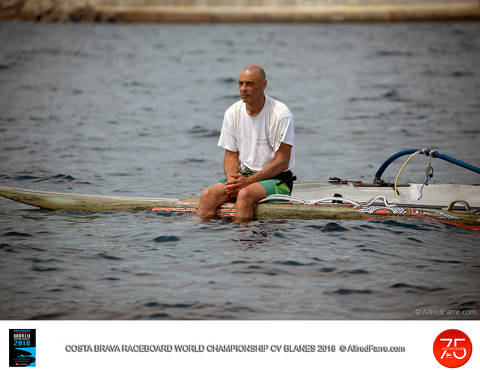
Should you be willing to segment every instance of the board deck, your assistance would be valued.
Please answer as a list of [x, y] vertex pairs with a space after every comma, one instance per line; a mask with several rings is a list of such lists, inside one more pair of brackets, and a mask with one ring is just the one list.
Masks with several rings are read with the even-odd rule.
[[[256, 204], [254, 219], [366, 219], [392, 217], [407, 217], [432, 219], [452, 224], [468, 225], [473, 229], [480, 229], [480, 214], [476, 211], [448, 211], [444, 209], [430, 209], [418, 207], [409, 207], [373, 205], [368, 206], [333, 203], [311, 204], [296, 204], [276, 202]], [[138, 211], [145, 210], [157, 212], [194, 213], [198, 207], [199, 195], [193, 195], [181, 199], [167, 198], [150, 198], [77, 194], [31, 190], [12, 187], [0, 186], [0, 195], [15, 201], [41, 208], [55, 210], [94, 212], [119, 211]], [[218, 212], [219, 216], [235, 216], [235, 203], [226, 203], [219, 208]]]

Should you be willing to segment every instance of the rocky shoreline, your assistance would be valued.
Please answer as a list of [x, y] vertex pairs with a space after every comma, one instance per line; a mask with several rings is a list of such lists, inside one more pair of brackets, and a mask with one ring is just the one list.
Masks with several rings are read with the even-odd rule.
[[226, 23], [249, 22], [280, 22], [284, 23], [303, 22], [384, 22], [410, 21], [480, 20], [480, 3], [471, 1], [451, 3], [399, 3], [343, 5], [290, 6], [286, 5], [275, 6], [153, 6], [101, 5], [91, 0], [3, 0], [0, 4], [0, 20], [16, 20], [51, 22], [143, 22], [176, 23]]

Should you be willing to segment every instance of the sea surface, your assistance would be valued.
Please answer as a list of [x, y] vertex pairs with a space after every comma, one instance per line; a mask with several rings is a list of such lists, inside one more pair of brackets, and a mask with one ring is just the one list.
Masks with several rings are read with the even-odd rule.
[[[236, 83], [238, 73], [245, 64], [258, 63], [267, 68], [268, 94], [287, 103], [296, 117], [296, 174], [299, 180], [324, 180], [332, 176], [369, 182], [382, 162], [397, 150], [427, 147], [480, 166], [480, 23], [268, 25], [162, 25], [0, 23], [0, 185], [76, 193], [175, 198], [198, 192], [222, 177], [223, 151], [216, 146], [225, 109], [239, 98]], [[336, 220], [297, 220], [255, 221], [239, 226], [224, 218], [204, 223], [189, 215], [161, 215], [147, 211], [91, 213], [44, 211], [0, 198], [0, 319], [480, 319], [480, 232], [428, 220], [396, 219], [366, 221]], [[430, 183], [480, 184], [478, 175], [438, 160], [433, 160], [434, 176]], [[427, 158], [412, 159], [402, 173], [401, 182], [424, 182]], [[385, 172], [384, 179], [392, 181], [404, 160], [398, 160]]]

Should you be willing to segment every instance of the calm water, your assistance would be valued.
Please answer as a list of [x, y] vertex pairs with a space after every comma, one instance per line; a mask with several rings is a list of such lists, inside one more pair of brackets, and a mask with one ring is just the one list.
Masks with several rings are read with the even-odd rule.
[[[222, 152], [216, 146], [224, 110], [237, 99], [236, 80], [239, 69], [249, 63], [260, 63], [268, 69], [269, 94], [287, 103], [296, 116], [297, 156], [296, 175], [302, 180], [325, 179], [332, 176], [369, 181], [384, 159], [398, 150], [419, 147], [430, 147], [479, 166], [480, 66], [480, 23], [348, 25], [108, 25], [43, 24], [4, 22], [0, 24], [0, 184], [55, 191], [138, 196], [180, 197], [198, 191], [222, 177]], [[255, 221], [241, 227], [222, 219], [202, 224], [190, 216], [163, 216], [147, 212], [89, 214], [38, 210], [1, 198], [0, 203], [0, 318], [9, 319], [449, 319], [457, 317], [428, 314], [428, 309], [455, 309], [478, 310], [474, 318], [480, 318], [480, 253], [478, 232], [425, 220], [355, 221]], [[433, 182], [479, 184], [478, 176], [435, 159]], [[402, 181], [424, 182], [425, 159], [412, 160], [402, 175]], [[401, 163], [395, 164], [383, 177], [392, 181]]]

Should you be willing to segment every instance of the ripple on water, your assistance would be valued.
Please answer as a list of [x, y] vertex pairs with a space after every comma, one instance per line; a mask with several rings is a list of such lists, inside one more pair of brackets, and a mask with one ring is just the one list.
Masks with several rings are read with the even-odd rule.
[[405, 291], [406, 292], [411, 293], [422, 294], [426, 292], [435, 292], [442, 291], [446, 290], [446, 288], [438, 287], [428, 287], [416, 285], [412, 285], [404, 283], [396, 283], [391, 286], [391, 288], [396, 289], [401, 289]]
[[339, 271], [338, 274], [347, 274], [358, 275], [369, 274], [369, 272], [365, 270], [361, 269], [353, 269], [355, 270]]
[[4, 252], [11, 253], [18, 253], [16, 254], [20, 253], [17, 251], [12, 247], [8, 244], [5, 243], [1, 243], [0, 246], [0, 250], [3, 250]]
[[217, 138], [220, 134], [220, 130], [216, 129], [208, 129], [203, 127], [199, 125], [196, 125], [191, 129], [186, 132], [195, 136], [195, 137], [208, 138]]
[[157, 243], [169, 243], [176, 242], [181, 240], [180, 237], [173, 235], [163, 235], [157, 237], [152, 240], [153, 241]]
[[[391, 230], [391, 228], [396, 228], [412, 230], [425, 231], [429, 231], [432, 229], [431, 228], [423, 226], [417, 222], [413, 221], [409, 222], [404, 222], [397, 220], [373, 220], [369, 222], [389, 227], [388, 228], [384, 230], [388, 230], [395, 233], [399, 233], [401, 232], [398, 230]], [[401, 231], [402, 234], [404, 232], [402, 231]]]
[[33, 235], [28, 233], [21, 232], [17, 232], [13, 231], [12, 232], [8, 232], [4, 234], [3, 235], [3, 236], [8, 237], [15, 237], [26, 238], [33, 237]]
[[164, 303], [153, 301], [151, 301], [143, 304], [140, 310], [144, 312], [136, 316], [136, 318], [157, 319], [195, 319], [200, 317], [204, 317], [207, 315], [204, 311], [210, 311], [215, 308], [215, 305], [197, 302]]
[[343, 288], [336, 290], [333, 292], [334, 294], [343, 295], [362, 294], [372, 294], [372, 291], [369, 289], [350, 289]]
[[463, 262], [455, 260], [445, 260], [435, 259], [431, 259], [431, 261], [444, 264], [462, 264]]
[[246, 264], [250, 262], [243, 260], [235, 260], [230, 262], [232, 264]]
[[318, 225], [314, 224], [310, 225], [306, 225], [306, 227], [310, 228], [324, 232], [343, 232], [348, 231], [348, 229], [335, 222], [328, 222], [327, 224], [323, 225]]
[[63, 312], [53, 312], [55, 313], [50, 313], [38, 315], [31, 317], [30, 320], [45, 320], [58, 319], [67, 314]]
[[114, 256], [104, 252], [101, 252], [96, 255], [104, 259], [117, 261], [122, 260], [122, 258]]
[[41, 272], [49, 272], [60, 271], [60, 269], [53, 267], [43, 267], [33, 266], [32, 269], [32, 271]]
[[66, 175], [59, 173], [61, 174], [57, 174], [49, 176], [35, 176], [30, 174], [20, 175], [13, 177], [14, 180], [19, 181], [30, 181], [36, 183], [43, 182], [47, 182], [51, 181], [53, 183], [68, 183], [73, 182], [77, 179], [76, 178], [70, 175]]
[[479, 318], [480, 316], [480, 303], [477, 301], [467, 301], [465, 302], [456, 302], [452, 303], [452, 307], [453, 306], [455, 310], [458, 310], [466, 315], [470, 319]]
[[325, 273], [329, 273], [334, 271], [337, 270], [335, 267], [321, 267], [323, 268], [319, 269], [319, 272]]
[[237, 83], [237, 80], [234, 78], [228, 77], [224, 77], [226, 78], [221, 78], [217, 80], [221, 83], [227, 84], [228, 85]]
[[284, 261], [274, 261], [274, 263], [283, 265], [288, 266], [311, 266], [315, 264], [313, 263], [303, 263], [292, 260], [288, 260]]

